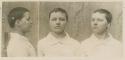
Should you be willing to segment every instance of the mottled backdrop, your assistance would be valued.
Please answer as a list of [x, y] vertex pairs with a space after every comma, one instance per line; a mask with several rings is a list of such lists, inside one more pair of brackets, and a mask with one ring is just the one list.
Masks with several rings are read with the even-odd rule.
[[48, 22], [49, 20], [49, 12], [54, 8], [55, 8], [59, 7], [64, 9], [68, 12], [69, 18], [68, 26], [66, 27], [66, 31], [75, 39], [76, 39], [80, 41], [85, 39], [89, 37], [91, 33], [90, 23], [91, 15], [94, 10], [102, 8], [105, 9], [109, 10], [112, 14], [113, 15], [113, 19], [110, 31], [113, 36], [114, 37], [119, 40], [122, 40], [122, 3], [120, 2], [41, 2], [39, 8], [40, 6], [39, 13], [40, 13], [39, 16], [39, 30], [40, 36], [39, 34], [40, 38], [39, 36], [40, 39], [46, 36], [49, 31], [50, 31]]
[[57, 8], [57, 7], [65, 9], [68, 13], [69, 17], [69, 21], [67, 27], [66, 26], [66, 31], [68, 32], [70, 36], [79, 41], [85, 40], [87, 38], [91, 35], [90, 21], [92, 12], [97, 9], [101, 8], [109, 10], [112, 14], [113, 15], [113, 19], [111, 27], [110, 32], [113, 36], [114, 37], [119, 40], [122, 41], [122, 2], [41, 2], [36, 1], [32, 2], [3, 2], [2, 5], [2, 15], [3, 19], [2, 26], [3, 29], [2, 34], [2, 56], [6, 56], [6, 49], [8, 38], [9, 40], [8, 32], [12, 31], [11, 30], [8, 24], [7, 20], [7, 16], [10, 10], [15, 7], [24, 7], [30, 10], [31, 12], [31, 19], [33, 22], [33, 26], [31, 32], [27, 34], [27, 36], [30, 40], [34, 47], [36, 48], [37, 42], [39, 40], [43, 38], [48, 34], [50, 30], [49, 25], [49, 13], [53, 8]]

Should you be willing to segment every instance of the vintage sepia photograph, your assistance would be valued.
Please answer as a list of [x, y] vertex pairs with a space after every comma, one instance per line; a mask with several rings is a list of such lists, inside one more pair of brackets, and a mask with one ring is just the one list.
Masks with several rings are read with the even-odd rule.
[[37, 2], [3, 2], [2, 5], [2, 15], [3, 19], [2, 28], [3, 29], [2, 33], [3, 31], [2, 36], [2, 56], [5, 57], [25, 57], [32, 56], [32, 57], [36, 56], [36, 47], [35, 47], [37, 43], [38, 37], [38, 11]]
[[38, 56], [45, 56], [50, 57], [48, 56], [56, 57], [58, 56], [71, 57], [75, 56], [80, 57], [117, 57], [122, 55], [122, 6], [121, 2], [41, 2], [39, 8], [40, 6], [39, 15], [39, 38], [40, 40], [38, 41], [37, 48]]
[[123, 33], [123, 22], [123, 15], [122, 17], [123, 12], [122, 7], [123, 9], [122, 2], [62, 2], [34, 1], [30, 2], [26, 1], [27, 2], [24, 1], [20, 2], [2, 2], [2, 28], [1, 53], [2, 57], [73, 57], [94, 58], [111, 58], [118, 57], [118, 58], [123, 56], [123, 41], [122, 37]]

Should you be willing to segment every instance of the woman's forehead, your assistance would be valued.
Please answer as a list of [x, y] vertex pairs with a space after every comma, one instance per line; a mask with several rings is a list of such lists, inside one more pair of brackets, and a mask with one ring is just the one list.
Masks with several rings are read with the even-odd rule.
[[92, 18], [105, 18], [105, 14], [103, 13], [97, 12], [92, 14]]

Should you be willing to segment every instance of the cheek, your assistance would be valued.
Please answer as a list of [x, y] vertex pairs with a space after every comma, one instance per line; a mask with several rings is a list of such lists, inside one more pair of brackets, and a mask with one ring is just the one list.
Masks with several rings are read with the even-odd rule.
[[105, 30], [107, 27], [107, 23], [100, 23], [99, 26], [101, 30]]
[[29, 23], [24, 22], [23, 25], [24, 28], [27, 29], [31, 28], [32, 25]]
[[55, 25], [53, 22], [49, 22], [49, 27], [52, 29], [54, 29]]
[[61, 24], [64, 28], [67, 23], [68, 22], [66, 22], [67, 21], [61, 23]]
[[23, 29], [29, 29], [29, 25], [25, 24], [21, 27], [23, 27]]
[[26, 24], [23, 22], [20, 23], [20, 28], [24, 28]]
[[51, 22], [50, 20], [49, 24], [50, 26], [54, 26], [54, 22]]

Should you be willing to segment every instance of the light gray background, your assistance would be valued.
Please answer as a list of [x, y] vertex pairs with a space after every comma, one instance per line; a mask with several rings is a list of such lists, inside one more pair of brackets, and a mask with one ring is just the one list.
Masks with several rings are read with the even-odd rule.
[[53, 8], [57, 8], [57, 7], [65, 9], [68, 13], [69, 17], [69, 21], [67, 26], [66, 27], [66, 32], [68, 32], [71, 37], [79, 41], [82, 41], [89, 37], [91, 34], [90, 21], [92, 12], [97, 9], [102, 8], [109, 10], [112, 14], [113, 15], [113, 19], [111, 27], [110, 32], [113, 36], [115, 38], [121, 41], [122, 39], [122, 2], [3, 2], [2, 5], [2, 15], [3, 19], [2, 26], [3, 31], [2, 32], [2, 56], [6, 56], [6, 47], [8, 39], [8, 37], [7, 33], [11, 31], [11, 30], [8, 24], [7, 20], [7, 16], [10, 10], [15, 7], [24, 7], [30, 10], [31, 12], [31, 19], [33, 22], [33, 26], [31, 30], [32, 31], [28, 33], [27, 36], [32, 44], [36, 49], [37, 41], [43, 38], [48, 34], [50, 30], [49, 25], [49, 13]]
[[2, 5], [2, 12], [3, 22], [2, 26], [3, 30], [2, 33], [3, 31], [2, 38], [3, 36], [2, 41], [2, 56], [6, 56], [5, 52], [6, 54], [6, 49], [7, 43], [9, 39], [8, 32], [12, 31], [11, 30], [11, 29], [8, 23], [7, 16], [10, 11], [11, 10], [16, 7], [23, 7], [28, 9], [31, 13], [30, 12], [32, 23], [33, 21], [32, 27], [30, 32], [29, 33], [28, 32], [26, 36], [28, 37], [30, 41], [36, 49], [36, 46], [38, 38], [38, 2], [3, 2]]
[[39, 17], [40, 15], [39, 23], [40, 27], [39, 25], [39, 31], [40, 35], [39, 35], [40, 37], [39, 38], [41, 39], [47, 35], [49, 31], [50, 31], [48, 22], [49, 20], [49, 13], [53, 8], [57, 8], [59, 7], [65, 9], [68, 13], [69, 17], [69, 21], [67, 26], [66, 29], [66, 30], [70, 35], [72, 37], [75, 39], [79, 40], [79, 41], [83, 40], [87, 38], [91, 35], [91, 31], [90, 24], [91, 15], [94, 10], [102, 8], [105, 9], [109, 10], [112, 14], [113, 15], [113, 19], [111, 27], [110, 32], [113, 36], [114, 37], [119, 40], [122, 40], [122, 3], [120, 2], [41, 2], [40, 5], [40, 12], [38, 13], [40, 13]]

